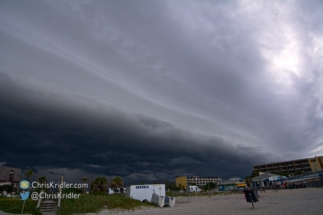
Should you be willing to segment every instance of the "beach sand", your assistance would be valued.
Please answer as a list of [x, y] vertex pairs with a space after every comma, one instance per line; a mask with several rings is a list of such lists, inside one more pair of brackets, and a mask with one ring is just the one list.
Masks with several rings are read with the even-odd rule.
[[[113, 210], [103, 210], [98, 213], [89, 213], [84, 215], [150, 215], [208, 215], [213, 214], [230, 215], [234, 214], [241, 215], [247, 214], [268, 215], [278, 214], [291, 215], [319, 215], [323, 214], [323, 188], [306, 188], [304, 189], [280, 190], [276, 193], [275, 191], [269, 190], [264, 193], [260, 193], [261, 196], [258, 202], [254, 203], [255, 207], [256, 208], [252, 209], [252, 204], [246, 202], [243, 194], [238, 194], [208, 197], [189, 197], [189, 203], [178, 203], [181, 202], [187, 202], [188, 199], [183, 197], [178, 197], [176, 205], [172, 208], [167, 207], [161, 208], [157, 207], [151, 208], [138, 209], [134, 211], [125, 211], [125, 212]], [[9, 214], [0, 211], [0, 215], [7, 215]]]
[[[224, 196], [204, 197], [190, 197], [190, 203], [178, 203], [172, 208], [167, 207], [161, 208], [152, 208], [140, 209], [133, 211], [129, 211], [125, 212], [119, 211], [104, 210], [97, 214], [102, 215], [106, 214], [115, 215], [178, 215], [182, 214], [189, 215], [195, 215], [226, 214], [230, 215], [235, 214], [255, 214], [260, 215], [287, 214], [294, 215], [298, 214], [305, 215], [319, 215], [323, 214], [323, 188], [307, 188], [303, 189], [281, 190], [277, 192], [270, 190], [266, 191], [266, 193], [260, 193], [261, 196], [258, 202], [254, 203], [255, 207], [256, 208], [252, 209], [252, 204], [246, 202], [243, 194], [237, 194]], [[85, 215], [95, 215], [95, 213], [89, 213]], [[178, 197], [178, 201], [181, 201], [181, 197]]]

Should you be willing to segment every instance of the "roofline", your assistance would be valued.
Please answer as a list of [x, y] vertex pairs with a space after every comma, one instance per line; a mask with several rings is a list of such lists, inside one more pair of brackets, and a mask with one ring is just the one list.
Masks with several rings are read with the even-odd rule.
[[323, 157], [323, 156], [315, 156], [317, 157], [305, 158], [293, 160], [290, 160], [278, 162], [269, 163], [263, 164], [253, 165], [253, 167], [263, 165], [267, 165], [281, 163], [289, 162], [296, 161], [305, 160], [312, 159], [318, 157]]

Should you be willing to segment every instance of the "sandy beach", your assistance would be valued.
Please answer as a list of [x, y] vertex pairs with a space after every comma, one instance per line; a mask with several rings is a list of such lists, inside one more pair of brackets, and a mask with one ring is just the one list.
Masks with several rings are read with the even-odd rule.
[[[277, 192], [270, 190], [265, 193], [261, 193], [260, 201], [254, 204], [256, 208], [252, 209], [252, 204], [246, 202], [244, 195], [240, 194], [223, 196], [210, 197], [191, 197], [189, 203], [178, 203], [172, 208], [153, 208], [136, 210], [132, 212], [125, 212], [105, 210], [101, 211], [99, 215], [107, 214], [114, 215], [176, 215], [181, 214], [190, 215], [229, 214], [258, 214], [266, 215], [281, 214], [292, 214], [290, 215], [300, 214], [317, 215], [322, 214], [323, 208], [323, 188], [307, 188], [303, 189], [281, 190]], [[89, 213], [85, 215], [95, 215], [95, 213]], [[179, 197], [177, 201], [181, 201], [181, 197]]]
[[[322, 214], [323, 208], [323, 188], [306, 188], [304, 189], [280, 190], [277, 192], [269, 190], [264, 193], [260, 193], [261, 196], [259, 202], [255, 203], [255, 208], [252, 210], [252, 204], [246, 202], [243, 194], [238, 194], [222, 196], [206, 197], [190, 197], [188, 204], [188, 199], [183, 197], [178, 197], [176, 205], [172, 208], [167, 207], [161, 208], [156, 207], [152, 208], [139, 209], [134, 211], [127, 211], [103, 210], [98, 213], [88, 213], [83, 215], [104, 215], [108, 214], [113, 215], [175, 215], [183, 214], [188, 215], [200, 215], [219, 214], [223, 215], [228, 214], [228, 215], [237, 214], [260, 214], [264, 215], [283, 214], [293, 215], [297, 214], [306, 215], [317, 215]], [[0, 211], [0, 215], [10, 215], [8, 214]], [[185, 203], [179, 203], [181, 202], [187, 202]]]

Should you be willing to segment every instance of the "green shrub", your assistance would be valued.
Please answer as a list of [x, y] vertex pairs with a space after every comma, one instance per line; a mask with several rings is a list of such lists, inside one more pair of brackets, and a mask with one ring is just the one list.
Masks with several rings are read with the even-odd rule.
[[99, 190], [95, 190], [90, 192], [91, 195], [100, 196], [106, 196], [109, 194], [107, 192], [97, 191]]
[[[0, 197], [0, 210], [4, 212], [16, 214], [20, 214], [22, 209], [23, 203], [23, 201], [19, 198], [14, 198]], [[37, 203], [38, 202], [30, 199], [28, 199], [25, 201], [24, 212], [25, 213], [36, 215], [41, 215], [41, 213], [37, 208], [36, 210]]]
[[62, 199], [60, 211], [59, 209], [58, 214], [61, 215], [67, 215], [87, 213], [96, 213], [103, 209], [107, 208], [109, 209], [132, 210], [142, 207], [155, 207], [149, 203], [143, 203], [137, 200], [132, 199], [128, 198], [124, 195], [120, 194], [115, 194], [109, 195], [98, 192], [93, 194], [85, 194], [81, 195], [79, 199]]
[[62, 192], [63, 194], [68, 193], [80, 194], [83, 193], [82, 189], [74, 188], [66, 188], [68, 189], [64, 189]]
[[6, 185], [8, 184], [4, 185], [1, 185], [0, 188], [0, 193], [3, 193], [1, 192], [6, 191], [8, 193], [10, 193], [14, 191], [14, 189], [12, 185]]

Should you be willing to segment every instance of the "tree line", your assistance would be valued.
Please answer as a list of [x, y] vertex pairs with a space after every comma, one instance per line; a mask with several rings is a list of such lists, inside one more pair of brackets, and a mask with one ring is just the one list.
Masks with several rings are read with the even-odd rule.
[[[91, 191], [107, 192], [109, 187], [108, 179], [105, 177], [102, 176], [96, 177], [91, 183], [89, 177], [83, 176], [85, 177], [81, 177], [80, 179], [83, 184], [88, 184], [90, 188]], [[123, 187], [124, 183], [122, 178], [118, 176], [116, 176], [111, 180], [110, 187], [113, 190], [115, 190]], [[42, 177], [38, 177], [38, 182], [41, 184], [49, 183], [46, 176], [40, 176]], [[33, 171], [31, 170], [27, 170], [25, 174], [26, 180], [27, 180], [33, 175]], [[86, 192], [85, 187], [84, 189], [83, 187], [82, 192]], [[44, 190], [47, 191], [49, 190], [45, 188]]]

